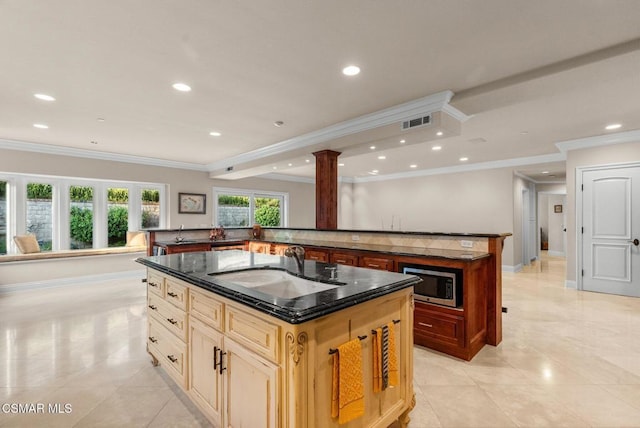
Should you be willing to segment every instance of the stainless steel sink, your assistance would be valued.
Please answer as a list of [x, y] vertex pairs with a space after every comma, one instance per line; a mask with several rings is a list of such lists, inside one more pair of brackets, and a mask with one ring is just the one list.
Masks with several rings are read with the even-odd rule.
[[320, 282], [298, 277], [283, 270], [269, 269], [251, 269], [247, 270], [211, 275], [219, 279], [277, 297], [284, 298], [293, 298], [320, 292], [338, 287], [339, 285]]

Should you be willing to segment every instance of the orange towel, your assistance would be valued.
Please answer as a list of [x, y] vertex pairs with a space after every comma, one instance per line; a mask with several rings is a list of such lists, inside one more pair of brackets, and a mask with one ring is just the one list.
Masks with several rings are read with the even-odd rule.
[[373, 334], [372, 346], [373, 360], [373, 392], [380, 392], [382, 389], [382, 369], [381, 365], [382, 347], [382, 328], [377, 328], [375, 334]]
[[388, 386], [397, 386], [399, 383], [399, 375], [396, 345], [395, 340], [395, 324], [391, 322], [387, 324], [389, 333], [388, 336], [389, 363]]
[[332, 396], [331, 414], [333, 418], [338, 417], [338, 423], [343, 424], [364, 415], [364, 389], [363, 374], [361, 341], [357, 338], [338, 346], [338, 352], [333, 354]]
[[387, 385], [384, 385], [383, 360], [382, 354], [384, 345], [383, 340], [383, 328], [378, 328], [373, 336], [373, 392], [379, 392], [390, 386], [397, 386], [399, 383], [399, 374], [395, 340], [395, 332], [394, 323], [390, 322], [386, 326], [388, 330], [387, 343], [388, 354]]

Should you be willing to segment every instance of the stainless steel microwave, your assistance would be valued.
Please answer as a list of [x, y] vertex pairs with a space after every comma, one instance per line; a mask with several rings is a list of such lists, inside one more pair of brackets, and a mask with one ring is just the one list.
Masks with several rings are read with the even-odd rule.
[[414, 300], [442, 305], [450, 307], [462, 307], [462, 271], [457, 269], [437, 270], [427, 267], [405, 266], [402, 273], [415, 275], [421, 278], [422, 282], [414, 285]]

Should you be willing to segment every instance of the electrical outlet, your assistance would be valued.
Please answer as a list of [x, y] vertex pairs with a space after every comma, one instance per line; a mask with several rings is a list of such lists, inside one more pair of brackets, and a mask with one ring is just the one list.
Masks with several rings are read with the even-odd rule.
[[460, 243], [461, 247], [468, 248], [472, 248], [473, 246], [473, 241], [465, 240], [461, 240]]
[[359, 239], [359, 235], [354, 235], [356, 234], [352, 235], [352, 241], [359, 241], [360, 237]]

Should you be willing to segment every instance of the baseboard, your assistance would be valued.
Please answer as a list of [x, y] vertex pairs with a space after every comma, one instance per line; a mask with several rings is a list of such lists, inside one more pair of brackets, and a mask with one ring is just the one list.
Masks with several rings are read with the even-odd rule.
[[514, 273], [519, 272], [523, 269], [523, 265], [521, 264], [519, 264], [514, 266], [506, 265], [502, 265], [502, 270], [503, 272], [507, 272]]
[[565, 280], [565, 288], [572, 289], [577, 289], [577, 281], [571, 280]]
[[49, 280], [0, 285], [0, 295], [9, 293], [65, 286], [84, 284], [95, 282], [100, 282], [119, 279], [143, 279], [146, 275], [146, 269], [133, 270], [109, 273], [55, 279]]

